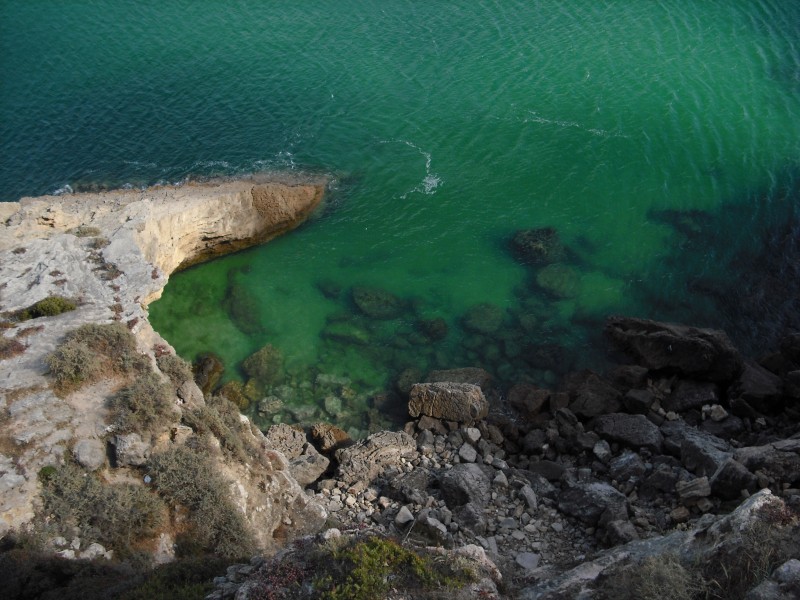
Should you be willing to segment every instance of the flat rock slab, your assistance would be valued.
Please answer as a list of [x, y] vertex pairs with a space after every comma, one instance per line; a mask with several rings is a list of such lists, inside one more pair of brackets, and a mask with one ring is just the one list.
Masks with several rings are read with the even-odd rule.
[[409, 414], [414, 418], [425, 415], [435, 418], [464, 423], [473, 422], [484, 418], [488, 413], [489, 405], [480, 387], [472, 384], [448, 382], [435, 382], [431, 383], [419, 383], [412, 386], [409, 403]]
[[636, 448], [646, 447], [656, 453], [660, 453], [663, 445], [663, 436], [658, 427], [641, 414], [632, 415], [623, 413], [615, 413], [597, 417], [594, 423], [594, 431], [604, 438]]

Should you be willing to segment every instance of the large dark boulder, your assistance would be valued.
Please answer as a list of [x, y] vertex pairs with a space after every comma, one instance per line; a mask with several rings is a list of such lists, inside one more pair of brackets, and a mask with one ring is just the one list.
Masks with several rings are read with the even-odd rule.
[[558, 509], [563, 513], [576, 518], [591, 526], [596, 526], [605, 512], [616, 515], [627, 515], [627, 498], [608, 483], [596, 482], [591, 483], [579, 483], [563, 491], [558, 498]]
[[728, 390], [729, 398], [743, 401], [756, 410], [763, 413], [770, 413], [778, 411], [782, 406], [783, 383], [780, 378], [756, 363], [747, 362], [739, 377]]
[[468, 504], [472, 504], [478, 507], [485, 507], [491, 499], [491, 481], [484, 468], [474, 463], [459, 463], [444, 473], [440, 480], [441, 493], [448, 507], [452, 509]]
[[644, 415], [638, 414], [634, 415], [622, 413], [615, 413], [600, 416], [595, 419], [593, 427], [594, 431], [607, 440], [617, 442], [637, 449], [643, 447], [647, 448], [656, 454], [661, 452], [663, 441], [663, 436], [658, 427], [648, 420]]
[[622, 396], [616, 388], [596, 374], [590, 371], [583, 371], [568, 378], [566, 387], [571, 399], [569, 409], [576, 415], [583, 418], [592, 418], [604, 414], [619, 412], [622, 406]]
[[705, 404], [711, 405], [719, 403], [719, 391], [717, 385], [712, 382], [699, 382], [687, 380], [682, 380], [677, 383], [669, 396], [662, 401], [662, 407], [668, 411], [682, 412], [693, 409], [700, 409]]
[[743, 367], [742, 357], [723, 331], [697, 328], [628, 317], [610, 317], [607, 321], [605, 329], [606, 335], [618, 349], [629, 355], [638, 363], [652, 370], [672, 372], [691, 378], [719, 382], [730, 382], [738, 376]]
[[438, 382], [436, 383], [422, 383], [416, 384], [411, 388], [410, 399], [408, 404], [409, 414], [414, 418], [424, 415], [440, 419], [465, 423], [473, 422], [484, 418], [488, 413], [489, 405], [479, 386], [465, 383]]
[[726, 441], [692, 427], [681, 421], [665, 422], [660, 429], [665, 438], [664, 448], [667, 453], [680, 457], [681, 462], [686, 469], [698, 476], [706, 476], [711, 477], [733, 454], [733, 449]]

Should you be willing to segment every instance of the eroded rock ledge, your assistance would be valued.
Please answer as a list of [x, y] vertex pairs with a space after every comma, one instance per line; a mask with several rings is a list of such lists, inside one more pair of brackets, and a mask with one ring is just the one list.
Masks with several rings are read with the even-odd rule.
[[[31, 520], [38, 489], [37, 473], [43, 466], [57, 464], [83, 440], [105, 440], [110, 429], [106, 401], [120, 383], [108, 379], [62, 398], [53, 393], [45, 359], [67, 332], [87, 323], [122, 322], [134, 333], [139, 351], [153, 358], [154, 347], [170, 348], [148, 323], [147, 304], [159, 297], [171, 273], [209, 258], [269, 240], [299, 225], [314, 211], [323, 197], [325, 181], [315, 180], [279, 182], [244, 179], [96, 193], [26, 198], [14, 203], [0, 203], [0, 313], [9, 314], [53, 295], [75, 300], [78, 309], [55, 316], [7, 324], [0, 336], [21, 341], [25, 351], [0, 361], [0, 408], [3, 423], [0, 432], [0, 535]], [[249, 466], [228, 465], [228, 478], [239, 493], [241, 510], [266, 533], [265, 520], [279, 524], [289, 518], [284, 514], [290, 505], [307, 504], [303, 491], [287, 472], [241, 475]], [[261, 494], [248, 492], [248, 480], [261, 480], [264, 474], [283, 501], [267, 507], [253, 504]], [[275, 542], [265, 539], [264, 546]]]

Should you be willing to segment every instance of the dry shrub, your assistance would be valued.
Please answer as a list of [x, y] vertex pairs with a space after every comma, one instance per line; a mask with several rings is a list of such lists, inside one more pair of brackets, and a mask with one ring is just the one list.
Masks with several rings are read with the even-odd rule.
[[181, 446], [153, 456], [148, 464], [153, 483], [164, 499], [171, 505], [181, 505], [190, 512], [186, 546], [228, 558], [248, 558], [256, 547], [243, 515], [230, 501], [228, 486], [215, 469], [209, 457], [203, 451]]
[[90, 323], [82, 326], [68, 333], [55, 351], [46, 357], [46, 361], [55, 380], [55, 390], [60, 393], [66, 393], [98, 380], [102, 375], [110, 373], [123, 374], [149, 371], [149, 364], [145, 357], [137, 352], [135, 339], [132, 333], [121, 323], [99, 324]]
[[159, 497], [141, 485], [128, 483], [106, 484], [96, 474], [88, 473], [71, 462], [59, 467], [52, 467], [39, 473], [42, 484], [42, 501], [47, 533], [51, 535], [59, 534], [71, 540], [77, 530], [79, 536], [86, 541], [96, 541], [123, 557], [131, 554], [138, 541], [152, 537], [164, 521], [165, 506]]
[[185, 381], [193, 379], [193, 372], [190, 364], [180, 357], [172, 354], [157, 354], [156, 361], [158, 367], [161, 372], [168, 376], [176, 388], [181, 386]]
[[115, 414], [115, 422], [119, 431], [144, 433], [153, 431], [156, 426], [171, 422], [177, 417], [172, 390], [169, 385], [163, 382], [159, 376], [152, 372], [147, 372], [135, 380], [133, 384], [124, 388], [111, 399], [110, 405]]
[[5, 360], [21, 354], [26, 350], [26, 346], [16, 339], [9, 339], [4, 337], [0, 337], [0, 360]]

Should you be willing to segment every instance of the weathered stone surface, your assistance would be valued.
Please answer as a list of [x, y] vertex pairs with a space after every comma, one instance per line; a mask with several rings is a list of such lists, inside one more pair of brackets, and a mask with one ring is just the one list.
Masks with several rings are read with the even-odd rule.
[[680, 380], [667, 398], [663, 399], [661, 404], [663, 409], [668, 411], [683, 412], [692, 409], [700, 409], [703, 405], [710, 404], [716, 404], [719, 400], [719, 393], [718, 386], [712, 382], [698, 382], [687, 380]]
[[543, 408], [547, 408], [549, 400], [551, 396], [551, 391], [531, 384], [521, 383], [511, 387], [507, 395], [507, 400], [512, 407], [519, 411], [522, 416], [527, 417], [531, 417], [537, 415]]
[[73, 454], [77, 462], [88, 470], [93, 471], [98, 469], [104, 465], [106, 460], [105, 446], [102, 441], [95, 439], [80, 439], [75, 444], [73, 448]]
[[353, 442], [347, 432], [329, 423], [316, 423], [310, 428], [309, 435], [322, 452], [331, 452], [345, 446], [352, 445]]
[[307, 440], [305, 432], [299, 427], [281, 423], [271, 426], [265, 433], [265, 439], [269, 447], [282, 453], [287, 459], [291, 460], [298, 457], [303, 453]]
[[623, 413], [615, 413], [600, 416], [595, 419], [593, 429], [604, 438], [636, 448], [645, 447], [656, 453], [660, 453], [663, 442], [663, 436], [658, 427], [652, 423], [643, 415], [631, 415]]
[[[11, 360], [0, 361], [0, 401], [10, 418], [2, 425], [15, 444], [28, 444], [27, 450], [18, 457], [19, 465], [34, 475], [0, 495], [0, 535], [29, 521], [39, 488], [35, 474], [45, 465], [58, 464], [77, 440], [104, 438], [111, 420], [106, 402], [122, 382], [108, 378], [64, 398], [53, 395], [43, 359], [69, 331], [86, 323], [124, 322], [136, 337], [138, 351], [154, 359], [154, 347], [170, 348], [148, 323], [146, 305], [159, 296], [171, 272], [210, 257], [256, 244], [296, 226], [319, 204], [325, 184], [267, 183], [253, 179], [210, 183], [23, 199], [18, 203], [4, 203], [0, 229], [0, 311], [17, 310], [52, 295], [82, 299], [76, 310], [53, 317], [43, 317], [28, 325], [43, 326], [26, 339], [27, 351]], [[270, 478], [267, 491], [261, 491], [266, 467], [219, 465], [219, 472], [238, 494], [234, 500], [253, 526], [261, 547], [274, 549], [279, 540], [272, 533], [282, 521], [283, 537], [317, 525], [325, 512], [305, 495], [286, 470]], [[100, 242], [68, 232], [79, 226], [98, 228]], [[181, 391], [182, 406], [200, 404], [196, 389]], [[2, 476], [9, 482], [16, 474], [9, 471]]]
[[757, 480], [756, 476], [740, 463], [732, 458], [730, 458], [723, 463], [710, 479], [711, 490], [714, 495], [726, 500], [741, 498], [743, 489], [750, 493], [757, 489]]
[[620, 482], [625, 482], [631, 480], [638, 480], [642, 478], [646, 472], [647, 468], [643, 460], [636, 452], [626, 451], [610, 460], [609, 467], [609, 473], [612, 478]]
[[655, 400], [653, 393], [651, 391], [642, 389], [630, 389], [625, 395], [622, 401], [626, 411], [632, 414], [648, 414]]
[[310, 444], [305, 444], [302, 454], [289, 461], [289, 469], [292, 475], [301, 487], [306, 487], [320, 478], [327, 469], [330, 463], [329, 459], [322, 455]]
[[145, 464], [150, 454], [150, 444], [144, 442], [138, 432], [114, 436], [111, 440], [115, 450], [115, 457], [117, 466], [141, 466]]
[[604, 414], [619, 412], [622, 405], [620, 392], [609, 383], [594, 373], [586, 371], [575, 375], [568, 382], [569, 391], [572, 401], [569, 407], [572, 412], [580, 417], [591, 418]]
[[759, 518], [758, 513], [765, 506], [781, 506], [782, 502], [776, 498], [767, 490], [762, 490], [745, 501], [731, 514], [711, 519], [713, 523], [703, 522], [695, 528], [649, 539], [639, 540], [602, 552], [593, 559], [563, 573], [545, 579], [520, 591], [516, 596], [522, 600], [561, 600], [565, 598], [591, 598], [597, 595], [594, 590], [599, 583], [628, 565], [639, 565], [648, 558], [657, 559], [671, 555], [678, 556], [683, 564], [702, 564], [719, 551], [719, 546], [729, 539], [730, 532], [744, 531]]
[[780, 408], [782, 404], [783, 383], [781, 379], [756, 363], [747, 362], [739, 377], [728, 390], [729, 397], [743, 400], [750, 406], [762, 413], [770, 413]]
[[697, 475], [712, 476], [726, 460], [733, 455], [730, 445], [723, 440], [707, 433], [695, 429], [680, 421], [665, 422], [660, 428], [665, 437], [664, 445], [667, 452], [679, 456], [685, 468]]
[[343, 481], [365, 487], [386, 468], [390, 466], [397, 466], [401, 464], [401, 458], [408, 458], [416, 455], [416, 442], [411, 436], [402, 432], [398, 433], [383, 431], [372, 435], [352, 446], [337, 450], [335, 454], [338, 465], [337, 476]]
[[800, 484], [800, 439], [788, 439], [777, 442], [760, 446], [747, 447], [736, 450], [734, 454], [735, 459], [751, 472], [760, 471], [769, 477], [781, 482], [796, 484]]
[[195, 408], [205, 405], [205, 400], [202, 391], [195, 381], [191, 380], [187, 380], [177, 388], [177, 396], [188, 408]]
[[443, 497], [450, 508], [461, 506], [471, 503], [479, 507], [486, 506], [491, 496], [491, 481], [483, 469], [474, 463], [455, 465], [441, 477], [440, 484]]
[[476, 367], [465, 367], [463, 368], [431, 371], [425, 378], [426, 383], [450, 382], [455, 383], [465, 383], [479, 386], [485, 392], [491, 388], [492, 376], [489, 372], [484, 369]]
[[416, 384], [412, 387], [409, 402], [409, 413], [413, 418], [424, 414], [431, 417], [464, 423], [483, 419], [488, 413], [489, 405], [480, 388], [476, 385], [460, 383], [441, 382], [437, 383], [426, 383]]
[[679, 481], [676, 485], [676, 490], [682, 502], [686, 505], [690, 505], [696, 503], [699, 499], [708, 497], [711, 493], [711, 489], [708, 478], [706, 476], [687, 481]]
[[689, 377], [695, 377], [717, 382], [730, 382], [741, 372], [743, 365], [741, 356], [724, 332], [718, 330], [704, 329], [640, 319], [623, 317], [612, 317], [607, 320], [605, 333], [617, 347], [628, 354], [641, 365], [653, 370], [668, 370]]
[[617, 513], [627, 513], [627, 500], [625, 496], [608, 484], [600, 482], [578, 483], [565, 490], [559, 495], [557, 500], [559, 510], [564, 513], [592, 526], [596, 526], [604, 512], [608, 510]]

